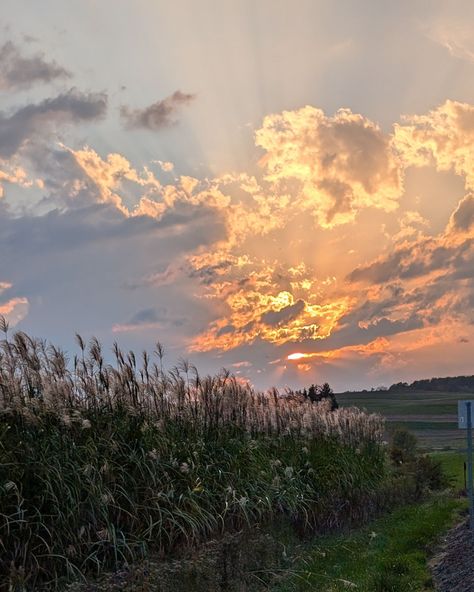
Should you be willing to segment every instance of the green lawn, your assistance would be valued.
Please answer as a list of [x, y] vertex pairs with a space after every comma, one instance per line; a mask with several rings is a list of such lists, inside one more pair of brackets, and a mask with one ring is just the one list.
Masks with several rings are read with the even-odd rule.
[[419, 592], [432, 589], [430, 576], [427, 567], [427, 558], [442, 533], [448, 529], [458, 518], [460, 512], [465, 506], [464, 500], [456, 499], [447, 495], [433, 497], [427, 502], [398, 509], [391, 514], [372, 522], [369, 526], [351, 533], [318, 538], [307, 550], [304, 558], [297, 563], [291, 576], [273, 589], [273, 592], [340, 592], [352, 589], [362, 592]]

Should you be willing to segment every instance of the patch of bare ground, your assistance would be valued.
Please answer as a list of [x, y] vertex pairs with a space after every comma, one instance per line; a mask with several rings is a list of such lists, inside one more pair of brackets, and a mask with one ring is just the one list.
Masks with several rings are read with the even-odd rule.
[[471, 531], [469, 529], [469, 524], [468, 519], [465, 519], [449, 531], [444, 537], [436, 555], [430, 562], [430, 568], [432, 572], [435, 585], [435, 589], [439, 592], [474, 592], [474, 545]]

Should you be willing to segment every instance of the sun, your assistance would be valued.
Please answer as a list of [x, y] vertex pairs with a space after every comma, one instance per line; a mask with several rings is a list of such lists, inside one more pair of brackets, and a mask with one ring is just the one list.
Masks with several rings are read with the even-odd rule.
[[307, 354], [298, 352], [288, 355], [287, 358], [289, 360], [298, 360], [304, 358], [311, 357]]

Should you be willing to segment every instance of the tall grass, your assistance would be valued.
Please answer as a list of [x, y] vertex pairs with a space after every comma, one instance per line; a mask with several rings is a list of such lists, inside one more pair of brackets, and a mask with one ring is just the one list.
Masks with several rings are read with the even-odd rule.
[[0, 342], [0, 590], [53, 590], [64, 581], [143, 558], [153, 552], [163, 556], [181, 545], [190, 545], [227, 529], [269, 521], [277, 515], [285, 515], [296, 527], [332, 526], [344, 520], [370, 511], [370, 504], [385, 477], [385, 456], [381, 445], [382, 419], [350, 408], [332, 411], [323, 403], [315, 404], [293, 393], [257, 392], [224, 371], [215, 376], [202, 376], [185, 360], [170, 370], [163, 369], [163, 348], [158, 344], [152, 358], [144, 352], [138, 360], [133, 352], [123, 353], [116, 344], [113, 349], [114, 364], [106, 364], [100, 343], [94, 338], [87, 346], [78, 335], [79, 354], [70, 361], [62, 350], [18, 331], [10, 337], [4, 319], [0, 319], [5, 338]]

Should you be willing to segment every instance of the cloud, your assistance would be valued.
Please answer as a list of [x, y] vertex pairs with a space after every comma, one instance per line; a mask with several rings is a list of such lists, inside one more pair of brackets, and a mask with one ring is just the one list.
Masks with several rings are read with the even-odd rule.
[[326, 116], [322, 110], [307, 106], [302, 109], [266, 116], [261, 127], [256, 133], [256, 144], [266, 151], [261, 161], [266, 181], [270, 182], [280, 194], [286, 192], [290, 197], [291, 207], [311, 213], [319, 225], [327, 228], [352, 221], [361, 208], [373, 207], [388, 211], [396, 209], [403, 190], [401, 169], [396, 154], [392, 149], [389, 136], [384, 135], [377, 125], [360, 115], [352, 113], [349, 109], [341, 109], [332, 117]]
[[261, 340], [280, 345], [290, 341], [315, 340], [327, 338], [335, 327], [339, 318], [347, 311], [349, 303], [346, 297], [338, 298], [323, 292], [321, 284], [319, 291], [314, 289], [314, 282], [301, 281], [312, 273], [304, 266], [298, 269], [287, 270], [276, 262], [260, 262], [249, 260], [240, 267], [225, 271], [221, 279], [215, 278], [214, 282], [205, 284], [207, 291], [204, 297], [216, 303], [225, 303], [225, 314], [210, 324], [207, 329], [191, 340], [190, 347], [191, 351], [228, 350]]
[[163, 172], [172, 172], [174, 168], [174, 164], [172, 162], [166, 161], [157, 160], [153, 162], [159, 165]]
[[472, 224], [471, 197], [467, 196], [462, 200], [452, 215], [445, 231], [432, 237], [419, 235], [394, 246], [392, 250], [366, 264], [360, 265], [349, 274], [347, 279], [355, 288], [365, 286], [366, 300], [351, 310], [348, 316], [341, 318], [339, 325], [327, 341], [327, 345], [340, 345], [350, 342], [350, 334], [357, 336], [358, 328], [372, 337], [406, 333], [415, 330], [458, 324], [468, 326], [474, 322], [473, 310], [474, 302], [474, 238], [469, 230]]
[[468, 233], [474, 230], [474, 194], [467, 194], [460, 202], [451, 217], [448, 227], [448, 232], [453, 233]]
[[437, 108], [424, 115], [418, 115], [406, 116], [402, 118], [402, 124], [394, 124], [393, 145], [403, 161], [405, 167], [414, 166], [418, 167], [434, 165], [439, 171], [451, 171], [465, 178], [466, 187], [474, 190], [474, 105], [448, 100]]
[[[74, 316], [67, 306], [77, 300], [77, 281], [83, 277], [88, 310], [97, 307], [97, 315], [87, 322], [99, 324], [103, 333], [123, 333], [126, 340], [151, 339], [157, 332], [197, 356], [210, 351], [234, 364], [246, 358], [249, 345], [255, 353], [255, 368], [276, 357], [275, 347], [316, 353], [309, 363], [338, 363], [337, 351], [347, 347], [340, 360], [363, 360], [368, 372], [371, 357], [381, 366], [404, 362], [381, 353], [382, 341], [405, 335], [468, 320], [468, 311], [474, 308], [473, 274], [472, 199], [467, 193], [440, 234], [432, 234], [429, 213], [418, 211], [415, 203], [402, 196], [405, 169], [412, 166], [446, 167], [466, 177], [470, 163], [461, 156], [461, 148], [469, 150], [469, 109], [440, 106], [421, 121], [410, 118], [391, 134], [382, 132], [376, 124], [345, 109], [330, 117], [311, 107], [268, 116], [255, 138], [263, 153], [256, 173], [228, 173], [205, 179], [175, 174], [168, 184], [157, 178], [148, 165], [136, 167], [118, 151], [102, 154], [89, 147], [48, 146], [25, 142], [16, 156], [32, 164], [42, 183], [40, 204], [13, 211], [11, 199], [2, 199], [4, 220], [0, 216], [0, 263], [5, 274], [16, 285], [21, 264], [28, 259], [31, 278], [22, 280], [21, 291], [36, 308], [43, 293], [49, 310], [64, 308], [61, 331]], [[454, 117], [451, 137], [441, 123], [448, 112]], [[70, 289], [59, 305], [56, 295]], [[130, 292], [120, 290], [133, 287], [133, 309]], [[161, 167], [172, 172], [171, 162]], [[453, 142], [451, 153], [445, 146]]]
[[[19, 323], [21, 321], [27, 316], [29, 308], [28, 298], [15, 296], [5, 301], [0, 300], [0, 316], [5, 317], [12, 327]], [[0, 281], [0, 297], [3, 293], [13, 290], [12, 282]]]
[[434, 23], [427, 31], [427, 35], [431, 40], [445, 48], [449, 53], [453, 57], [471, 62], [474, 62], [474, 47], [472, 41], [472, 33], [471, 26], [465, 22], [458, 22], [452, 21], [448, 23], [444, 18], [442, 22]]
[[160, 319], [155, 308], [148, 308], [139, 311], [131, 318], [130, 323], [137, 325], [149, 323], [158, 322]]
[[177, 123], [176, 117], [180, 109], [192, 102], [195, 98], [195, 94], [190, 94], [177, 90], [173, 94], [142, 109], [134, 109], [127, 106], [121, 106], [120, 113], [126, 127], [130, 129], [147, 129], [153, 131], [157, 131], [163, 128], [172, 126]]
[[0, 294], [9, 289], [12, 287], [12, 284], [8, 282], [4, 282], [0, 281]]
[[114, 324], [111, 330], [115, 333], [131, 332], [162, 329], [167, 327], [176, 329], [184, 324], [185, 320], [181, 318], [173, 318], [167, 308], [162, 307], [158, 309], [152, 307], [150, 308], [143, 309], [134, 314], [129, 321], [123, 324]]
[[[67, 345], [75, 331], [90, 335], [99, 333], [110, 341], [113, 332], [123, 332], [128, 340], [144, 331], [147, 347], [157, 338], [153, 330], [161, 331], [168, 347], [177, 342], [183, 347], [187, 333], [194, 330], [193, 317], [203, 323], [210, 316], [200, 309], [193, 296], [195, 286], [191, 280], [182, 277], [162, 290], [152, 286], [134, 292], [132, 297], [122, 288], [126, 283], [145, 276], [157, 267], [164, 268], [171, 261], [183, 260], [186, 255], [219, 239], [220, 228], [213, 212], [205, 208], [187, 207], [179, 217], [171, 212], [160, 219], [143, 216], [128, 216], [111, 203], [94, 203], [80, 207], [56, 209], [41, 215], [33, 212], [24, 212], [20, 215], [12, 214], [4, 204], [0, 206], [0, 267], [3, 277], [17, 289], [18, 295], [29, 300], [28, 322], [21, 327], [36, 335], [47, 337], [54, 336]], [[6, 291], [0, 297], [0, 305], [5, 306], [17, 295]], [[18, 307], [9, 311], [9, 319], [22, 310]], [[155, 308], [156, 320], [151, 313], [139, 312]], [[165, 318], [160, 307], [171, 312]], [[136, 346], [144, 347], [145, 343], [136, 342]]]
[[72, 75], [67, 70], [53, 61], [46, 61], [44, 54], [40, 53], [32, 56], [24, 56], [13, 42], [7, 41], [0, 49], [0, 90], [8, 90], [27, 89], [38, 83], [49, 83], [57, 79], [66, 79]]
[[23, 146], [29, 141], [39, 138], [44, 139], [45, 134], [58, 127], [68, 124], [76, 124], [81, 122], [94, 121], [104, 118], [107, 108], [107, 98], [105, 94], [95, 93], [83, 93], [75, 89], [71, 90], [54, 98], [48, 98], [39, 103], [27, 105], [8, 115], [4, 112], [0, 112], [0, 158], [7, 159], [13, 156]]
[[301, 299], [293, 304], [284, 307], [277, 311], [271, 310], [262, 314], [261, 318], [261, 322], [267, 325], [276, 326], [286, 324], [294, 318], [298, 317], [305, 307], [305, 302]]
[[466, 255], [474, 250], [474, 239], [468, 238], [454, 240], [451, 236], [443, 234], [435, 237], [422, 236], [418, 239], [395, 247], [393, 251], [381, 256], [366, 264], [360, 265], [349, 274], [347, 278], [350, 282], [366, 282], [374, 284], [380, 284], [398, 279], [406, 281], [426, 276], [438, 272], [444, 272], [457, 267]]
[[[68, 183], [70, 188], [69, 195], [73, 201], [78, 201], [78, 197], [86, 193], [97, 203], [112, 203], [120, 210], [128, 215], [131, 210], [124, 205], [125, 198], [130, 196], [133, 204], [141, 199], [144, 201], [136, 206], [136, 215], [148, 215], [159, 218], [163, 213], [165, 208], [150, 198], [160, 191], [161, 185], [150, 170], [146, 167], [141, 171], [136, 170], [125, 157], [117, 153], [110, 153], [104, 159], [95, 151], [87, 147], [81, 150], [73, 150], [64, 146], [65, 151], [70, 155], [77, 170], [74, 175], [69, 175], [69, 180], [74, 179], [74, 183]], [[64, 183], [60, 189], [64, 193]], [[82, 197], [79, 202], [83, 201]]]
[[4, 196], [4, 183], [16, 185], [26, 188], [30, 187], [34, 184], [28, 177], [28, 175], [24, 168], [6, 163], [0, 163], [4, 170], [0, 169], [0, 199]]

